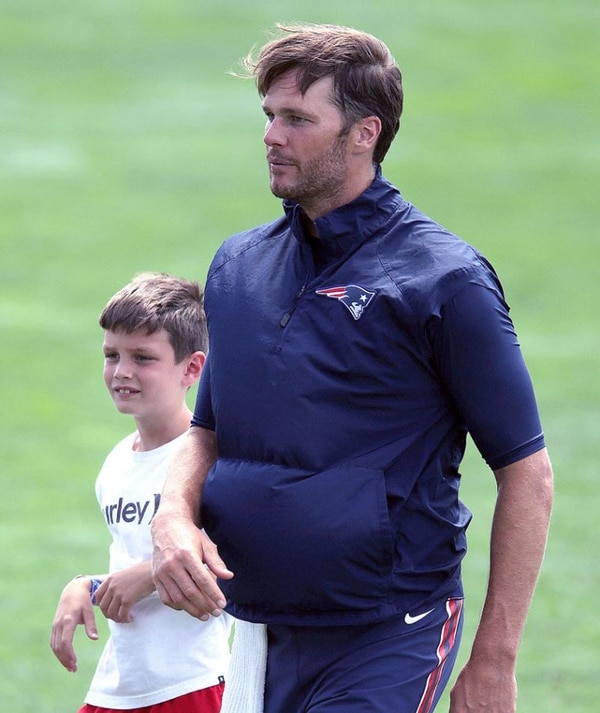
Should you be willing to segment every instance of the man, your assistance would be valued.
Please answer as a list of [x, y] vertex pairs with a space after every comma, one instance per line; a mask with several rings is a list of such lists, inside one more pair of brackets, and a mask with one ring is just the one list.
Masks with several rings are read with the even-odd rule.
[[[516, 710], [515, 664], [519, 642], [544, 552], [552, 497], [552, 475], [531, 384], [497, 276], [487, 261], [475, 250], [419, 212], [381, 174], [380, 165], [398, 129], [402, 105], [401, 75], [386, 46], [374, 37], [348, 28], [310, 25], [286, 28], [246, 64], [256, 79], [266, 119], [265, 141], [272, 193], [284, 199], [284, 218], [233, 237], [220, 248], [209, 271], [205, 293], [211, 348], [201, 383], [191, 430], [172, 467], [154, 525], [156, 587], [165, 603], [205, 619], [226, 609], [240, 619], [268, 624], [268, 655], [264, 706], [266, 713], [341, 712], [423, 713], [433, 710], [454, 665], [462, 626], [461, 562], [470, 514], [458, 498], [459, 470], [468, 431], [493, 471], [499, 488], [492, 532], [489, 587], [471, 655], [453, 690], [451, 712]], [[217, 544], [220, 556], [203, 548], [198, 528], [202, 523]]]

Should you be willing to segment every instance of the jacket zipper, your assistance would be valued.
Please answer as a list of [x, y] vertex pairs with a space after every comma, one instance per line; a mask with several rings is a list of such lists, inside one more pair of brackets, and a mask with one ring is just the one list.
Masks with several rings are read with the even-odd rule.
[[306, 289], [308, 283], [308, 279], [307, 279], [295, 298], [294, 304], [290, 310], [284, 314], [280, 321], [280, 325], [283, 329], [287, 325], [291, 318], [298, 304], [300, 299], [304, 293]]

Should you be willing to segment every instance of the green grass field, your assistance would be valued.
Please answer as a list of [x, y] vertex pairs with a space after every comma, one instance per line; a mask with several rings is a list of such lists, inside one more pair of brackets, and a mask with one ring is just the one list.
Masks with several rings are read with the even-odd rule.
[[[253, 85], [226, 73], [275, 21], [302, 20], [348, 24], [376, 33], [389, 44], [405, 75], [406, 105], [401, 131], [384, 166], [384, 173], [419, 207], [481, 249], [500, 271], [535, 384], [556, 475], [556, 501], [550, 543], [519, 658], [520, 713], [596, 713], [600, 696], [600, 619], [592, 605], [600, 586], [598, 519], [600, 440], [599, 218], [600, 158], [600, 6], [593, 0], [550, 3], [543, 0], [499, 0], [495, 3], [382, 1], [222, 3], [211, 0], [127, 0], [83, 1], [2, 0], [0, 7], [0, 371], [2, 379], [0, 501], [0, 703], [9, 712], [70, 713], [80, 705], [102, 645], [77, 637], [81, 671], [68, 675], [54, 659], [48, 645], [50, 626], [62, 584], [78, 572], [104, 570], [108, 536], [94, 500], [93, 483], [104, 454], [132, 425], [114, 411], [101, 380], [101, 335], [96, 319], [107, 298], [139, 270], [161, 270], [203, 280], [211, 255], [227, 235], [279, 215], [279, 202], [269, 195], [262, 141], [263, 119]], [[477, 618], [486, 577], [488, 527], [494, 496], [493, 477], [472, 449], [465, 461], [463, 498], [474, 512], [465, 576], [468, 598], [467, 622], [460, 662], [465, 660]], [[447, 695], [438, 710], [448, 710]]]

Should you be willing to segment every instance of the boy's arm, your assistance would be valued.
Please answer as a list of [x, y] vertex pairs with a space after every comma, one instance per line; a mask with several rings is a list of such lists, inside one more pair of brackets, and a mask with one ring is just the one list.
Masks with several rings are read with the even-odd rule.
[[544, 449], [495, 472], [498, 485], [498, 493], [492, 529], [488, 588], [480, 621], [469, 660], [459, 676], [451, 694], [450, 713], [503, 711], [507, 713], [515, 711], [517, 694], [515, 675], [517, 652], [545, 549], [552, 499], [552, 469], [546, 450]]
[[172, 459], [161, 497], [159, 509], [152, 522], [152, 531], [154, 548], [153, 561], [154, 578], [157, 590], [163, 603], [176, 609], [181, 609], [202, 620], [207, 620], [210, 615], [218, 616], [225, 605], [225, 598], [215, 581], [216, 576], [227, 580], [233, 576], [219, 557], [216, 547], [200, 529], [199, 516], [202, 490], [207, 474], [217, 457], [216, 438], [214, 432], [200, 427], [191, 427], [182, 444]]
[[[55, 655], [61, 663], [68, 671], [73, 672], [77, 671], [77, 658], [73, 646], [73, 641], [75, 630], [78, 625], [83, 625], [87, 636], [93, 640], [98, 639], [98, 634], [93, 607], [90, 595], [91, 579], [85, 576], [79, 576], [68, 582], [64, 588], [59, 601], [52, 626], [50, 646]], [[97, 578], [102, 579], [102, 575]]]
[[102, 583], [95, 593], [95, 600], [105, 617], [120, 623], [127, 623], [132, 621], [131, 609], [136, 603], [150, 594], [155, 590], [152, 574], [152, 563], [150, 559], [105, 576]]

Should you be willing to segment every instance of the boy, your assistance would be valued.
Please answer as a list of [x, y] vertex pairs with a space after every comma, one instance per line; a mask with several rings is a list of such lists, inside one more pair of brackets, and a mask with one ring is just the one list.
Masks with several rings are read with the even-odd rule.
[[107, 457], [96, 482], [96, 496], [112, 536], [109, 574], [76, 576], [63, 590], [52, 627], [51, 648], [66, 670], [77, 671], [73, 640], [76, 625], [83, 625], [89, 638], [98, 639], [93, 604], [97, 604], [109, 621], [110, 635], [80, 713], [105, 713], [115, 710], [144, 711], [148, 713], [217, 713], [220, 708], [229, 653], [228, 642], [230, 619], [226, 616], [203, 622], [161, 604], [152, 579], [150, 523], [157, 509], [170, 458], [188, 428], [191, 416], [185, 400], [187, 391], [200, 377], [207, 349], [207, 333], [202, 291], [197, 284], [163, 274], [143, 273], [115, 294], [107, 304], [98, 320], [104, 331], [104, 381], [119, 412], [133, 416], [137, 429], [118, 444]]

